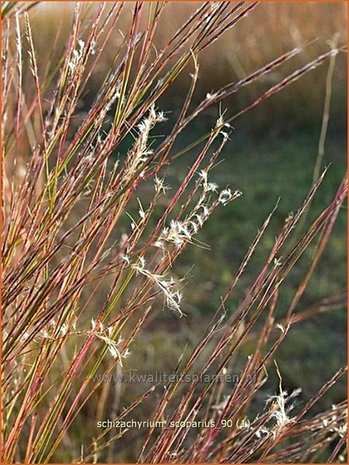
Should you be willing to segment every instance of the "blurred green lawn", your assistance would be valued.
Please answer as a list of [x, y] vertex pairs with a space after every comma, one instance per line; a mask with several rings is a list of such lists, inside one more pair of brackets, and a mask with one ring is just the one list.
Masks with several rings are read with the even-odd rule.
[[[133, 359], [136, 367], [141, 358], [144, 372], [163, 371], [170, 372], [185, 345], [192, 348], [199, 338], [202, 330], [219, 304], [220, 300], [261, 225], [280, 198], [278, 207], [253, 259], [248, 266], [227, 306], [228, 312], [233, 312], [245, 295], [265, 260], [284, 221], [291, 212], [295, 212], [304, 200], [312, 184], [313, 170], [317, 152], [319, 127], [302, 132], [298, 129], [277, 137], [272, 133], [260, 136], [254, 132], [236, 128], [222, 156], [223, 161], [211, 173], [211, 179], [222, 187], [228, 185], [243, 192], [243, 196], [225, 207], [218, 209], [199, 233], [198, 239], [211, 247], [208, 251], [193, 245], [189, 246], [174, 267], [176, 276], [182, 276], [189, 272], [186, 286], [183, 290], [185, 300], [182, 308], [188, 317], [180, 319], [168, 312], [161, 312], [134, 346]], [[295, 325], [276, 356], [283, 376], [284, 387], [290, 389], [302, 387], [304, 399], [309, 399], [335, 372], [339, 367], [346, 364], [346, 309], [342, 308]], [[325, 297], [337, 294], [346, 290], [346, 206], [340, 214], [329, 244], [307, 289], [296, 310], [301, 311]], [[332, 126], [326, 144], [326, 152], [323, 165], [328, 167], [328, 171], [313, 201], [305, 224], [298, 234], [315, 219], [331, 200], [345, 172], [345, 133], [336, 133]], [[276, 317], [282, 319], [298, 285], [306, 272], [313, 250], [312, 245], [297, 264], [287, 279], [280, 294]], [[319, 410], [344, 399], [346, 395], [346, 386], [344, 378], [314, 407]], [[175, 186], [189, 167], [192, 154], [188, 154], [177, 161], [175, 166], [169, 167], [167, 180]], [[237, 372], [246, 358], [254, 349], [254, 342], [248, 342], [242, 346], [236, 361]], [[266, 390], [268, 395], [276, 390], [278, 381], [272, 369]], [[196, 135], [191, 132], [186, 141], [183, 137], [180, 142], [185, 146]], [[209, 128], [201, 127], [198, 131], [198, 136]], [[162, 357], [151, 355], [159, 353], [160, 346]]]
[[[205, 225], [198, 238], [211, 246], [211, 251], [203, 251], [194, 247], [184, 255], [183, 266], [194, 263], [188, 300], [190, 307], [199, 308], [201, 313], [212, 313], [225, 289], [261, 225], [280, 197], [278, 207], [253, 260], [250, 264], [228, 306], [233, 311], [244, 296], [274, 243], [274, 238], [290, 212], [295, 212], [302, 203], [312, 184], [313, 170], [317, 152], [318, 134], [315, 130], [302, 133], [299, 129], [284, 136], [275, 138], [271, 135], [261, 138], [245, 133], [233, 134], [230, 143], [222, 157], [226, 160], [217, 167], [211, 178], [221, 186], [228, 184], [243, 192], [243, 196], [231, 204], [217, 211], [214, 217]], [[309, 321], [295, 326], [279, 354], [280, 363], [290, 386], [301, 386], [309, 395], [321, 386], [340, 366], [346, 364], [346, 308], [318, 316]], [[329, 244], [307, 289], [297, 308], [300, 312], [322, 298], [343, 292], [346, 288], [346, 206], [340, 214]], [[327, 174], [311, 205], [306, 224], [310, 224], [332, 199], [345, 173], [346, 148], [344, 135], [331, 133], [327, 141], [323, 166], [328, 166]], [[293, 296], [295, 289], [306, 272], [313, 250], [311, 245], [288, 278], [281, 292], [276, 316], [282, 317]], [[337, 389], [337, 395], [343, 399], [345, 395], [345, 381]]]

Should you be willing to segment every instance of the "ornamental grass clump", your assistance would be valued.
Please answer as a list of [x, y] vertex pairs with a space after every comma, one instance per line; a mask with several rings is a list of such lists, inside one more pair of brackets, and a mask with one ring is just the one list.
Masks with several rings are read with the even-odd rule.
[[[345, 369], [330, 374], [328, 382], [300, 407], [297, 401], [298, 389], [287, 393], [282, 384], [282, 367], [276, 369], [280, 378], [279, 390], [273, 398], [264, 397], [264, 408], [252, 417], [249, 408], [267, 380], [269, 371], [275, 371], [274, 356], [293, 325], [322, 310], [295, 315], [295, 308], [327, 244], [347, 193], [346, 177], [318, 216], [303, 233], [297, 227], [320, 186], [325, 173], [316, 180], [298, 211], [284, 222], [266, 261], [238, 307], [229, 312], [230, 297], [270, 223], [274, 209], [259, 230], [239, 267], [233, 275], [204, 333], [197, 337], [196, 346], [168, 369], [174, 375], [166, 385], [145, 386], [140, 394], [128, 386], [129, 403], [108, 401], [102, 377], [127, 372], [135, 341], [141, 340], [145, 326], [163, 310], [173, 318], [191, 318], [183, 304], [189, 297], [190, 276], [179, 275], [175, 263], [187, 247], [199, 247], [204, 255], [208, 246], [200, 241], [200, 231], [218, 210], [240, 201], [239, 185], [220, 186], [215, 177], [216, 162], [232, 136], [232, 122], [344, 50], [340, 47], [322, 53], [271, 86], [239, 112], [218, 110], [217, 119], [211, 130], [184, 147], [176, 144], [185, 130], [208, 109], [275, 70], [303, 51], [296, 47], [252, 73], [213, 92], [197, 103], [193, 98], [200, 73], [200, 57], [211, 44], [255, 9], [257, 2], [202, 3], [159, 51], [153, 41], [167, 3], [148, 3], [75, 4], [71, 32], [60, 60], [42, 64], [36, 52], [30, 16], [37, 5], [18, 2], [3, 2], [3, 115], [2, 134], [4, 161], [4, 225], [2, 237], [3, 276], [2, 353], [3, 437], [2, 463], [91, 462], [116, 462], [128, 448], [133, 459], [145, 463], [176, 462], [312, 462], [323, 453], [328, 461], [337, 461], [345, 449], [346, 402], [312, 415], [312, 406], [343, 376]], [[132, 17], [115, 55], [113, 66], [105, 72], [98, 92], [81, 118], [81, 103], [125, 8], [132, 8]], [[313, 247], [313, 260], [283, 320], [275, 317], [280, 287], [307, 248]], [[98, 429], [97, 421], [107, 417], [116, 422], [141, 417], [144, 405], [153, 406], [150, 420], [172, 422], [179, 427], [149, 428], [135, 432], [126, 427]], [[185, 72], [192, 78], [178, 114], [164, 111], [161, 104], [172, 84]], [[238, 382], [229, 387], [222, 380], [239, 348], [249, 338], [254, 341], [254, 351], [243, 363]], [[168, 178], [168, 168], [189, 154], [191, 162], [185, 174], [177, 185]], [[197, 421], [215, 426], [191, 428], [186, 424]], [[196, 374], [207, 374], [210, 380], [202, 384]], [[183, 385], [179, 379], [190, 374], [192, 381]]]

